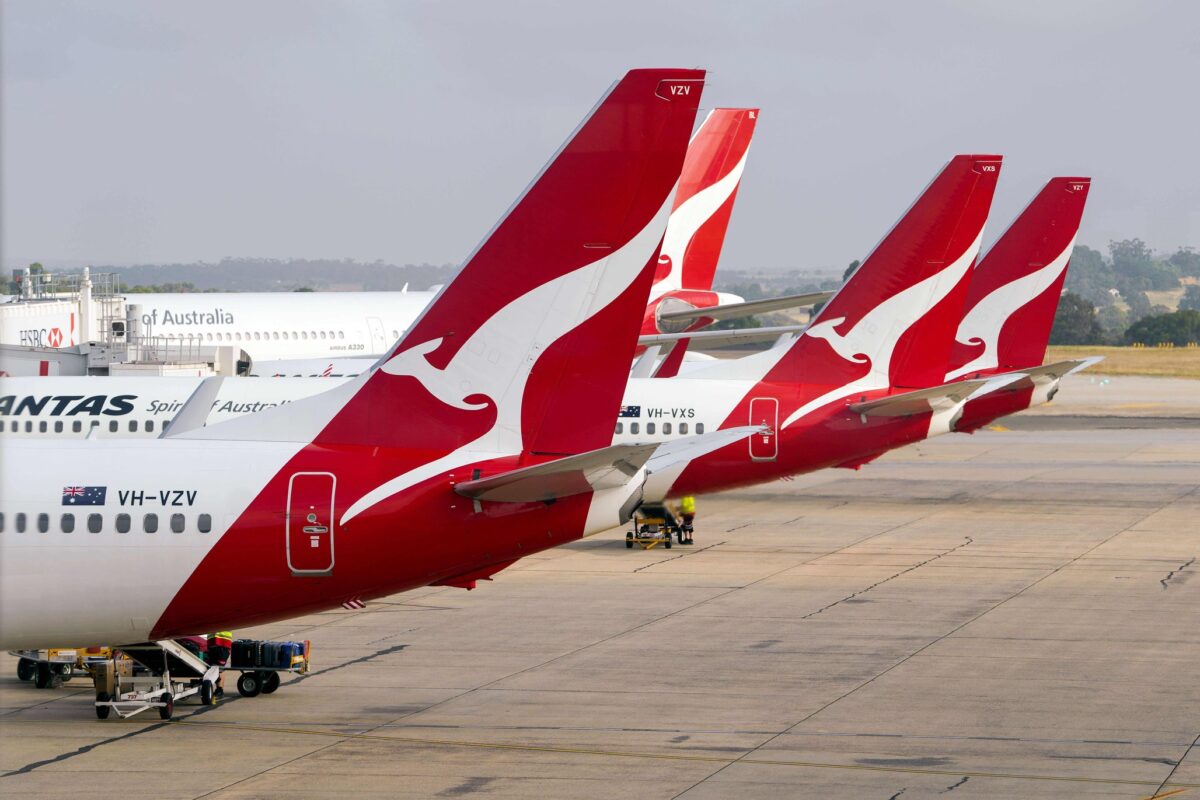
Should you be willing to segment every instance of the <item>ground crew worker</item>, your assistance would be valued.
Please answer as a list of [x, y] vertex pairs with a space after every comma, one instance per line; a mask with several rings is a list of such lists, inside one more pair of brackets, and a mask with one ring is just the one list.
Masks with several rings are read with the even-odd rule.
[[208, 635], [208, 654], [209, 662], [221, 666], [226, 665], [231, 653], [231, 649], [233, 638], [232, 632], [228, 631], [219, 631]]
[[680, 505], [680, 512], [682, 519], [682, 525], [679, 536], [680, 543], [689, 545], [693, 544], [693, 522], [696, 511], [695, 497], [689, 495], [681, 498]]

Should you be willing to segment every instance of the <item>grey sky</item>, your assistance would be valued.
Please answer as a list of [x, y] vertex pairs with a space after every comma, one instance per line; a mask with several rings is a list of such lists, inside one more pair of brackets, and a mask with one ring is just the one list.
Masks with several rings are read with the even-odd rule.
[[456, 262], [466, 255], [612, 80], [633, 66], [704, 66], [711, 72], [704, 105], [760, 105], [763, 110], [722, 262], [728, 268], [838, 267], [867, 251], [947, 158], [956, 152], [998, 152], [1007, 157], [988, 232], [994, 237], [1052, 175], [1092, 175], [1095, 180], [1079, 241], [1103, 248], [1109, 239], [1138, 236], [1162, 250], [1200, 242], [1200, 101], [1200, 4], [1189, 2], [1101, 2], [1091, 0], [766, 3], [693, 0], [678, 3], [400, 2], [62, 2], [3, 0], [2, 255], [6, 268], [37, 258], [49, 263], [139, 263], [219, 259], [223, 256], [378, 258], [395, 262]]

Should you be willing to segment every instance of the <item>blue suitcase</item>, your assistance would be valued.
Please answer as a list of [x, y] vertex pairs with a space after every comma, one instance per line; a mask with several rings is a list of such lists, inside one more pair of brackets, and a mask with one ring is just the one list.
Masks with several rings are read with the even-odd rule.
[[290, 668], [295, 657], [302, 655], [302, 645], [295, 642], [286, 642], [280, 644], [278, 666], [282, 668]]

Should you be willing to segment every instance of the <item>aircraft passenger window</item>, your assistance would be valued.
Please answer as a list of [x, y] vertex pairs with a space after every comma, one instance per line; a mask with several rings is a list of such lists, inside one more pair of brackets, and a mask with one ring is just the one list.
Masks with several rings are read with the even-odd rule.
[[39, 532], [44, 533], [48, 532], [49, 528], [49, 514], [41, 513], [37, 517], [37, 528]]
[[25, 426], [25, 433], [31, 433], [33, 429], [33, 425], [32, 421], [26, 421]]
[[54, 433], [60, 433], [64, 431], [64, 426], [63, 421], [59, 420], [55, 421], [54, 428]]
[[646, 426], [646, 434], [654, 434], [655, 432], [656, 426], [654, 422], [648, 422]]
[[321, 339], [326, 339], [326, 333], [325, 331], [321, 331], [320, 334], [319, 333]]
[[21, 533], [25, 532], [26, 522], [26, 517], [25, 513], [17, 513], [15, 516], [15, 522], [16, 532]]
[[698, 422], [695, 427], [697, 436], [703, 434], [705, 429], [704, 423]]
[[10, 431], [16, 433], [14, 432], [18, 432], [19, 427], [19, 423], [15, 420], [10, 423]]
[[75, 526], [75, 519], [73, 513], [65, 513], [61, 515], [60, 526], [62, 533], [72, 533]]
[[211, 333], [206, 333], [205, 336], [207, 341], [212, 341], [213, 337]]
[[116, 515], [116, 531], [119, 533], [124, 534], [129, 532], [131, 527], [130, 515], [126, 513], [121, 513]]
[[670, 435], [672, 428], [672, 423], [668, 422], [664, 422], [662, 427], [662, 431], [664, 435]]
[[41, 421], [39, 424], [39, 432], [44, 433], [48, 432], [48, 423], [45, 421]]
[[157, 532], [158, 528], [158, 517], [156, 513], [148, 513], [144, 515], [143, 522], [143, 529], [145, 533], [153, 534]]
[[117, 432], [119, 428], [119, 422], [116, 420], [111, 420], [109, 426], [110, 432]]
[[255, 341], [260, 340], [260, 335], [258, 332], [254, 332], [253, 337]]
[[688, 429], [689, 425], [685, 422], [681, 422], [679, 425], [679, 431], [680, 435], [684, 435], [688, 434]]
[[197, 526], [200, 533], [209, 533], [212, 527], [211, 516], [210, 514], [199, 514], [197, 522]]
[[147, 420], [144, 426], [144, 430], [148, 432], [154, 432], [155, 424], [154, 420]]
[[310, 331], [312, 340], [313, 339], [317, 339], [317, 332], [315, 331]]
[[0, 512], [0, 533], [2, 533], [4, 529], [4, 516], [3, 512]]
[[170, 527], [173, 533], [183, 533], [185, 526], [185, 518], [183, 514], [171, 514]]
[[340, 339], [344, 339], [344, 332], [339, 330], [337, 333], [337, 338]]
[[639, 434], [639, 423], [633, 421], [630, 425], [630, 434]]
[[136, 432], [138, 428], [138, 420], [129, 420], [129, 432]]
[[102, 528], [102, 515], [95, 513], [88, 515], [87, 525], [89, 532], [95, 534], [100, 532]]
[[78, 420], [74, 420], [72, 424], [72, 432], [78, 433], [82, 431], [82, 421]]
[[301, 336], [304, 340], [308, 340], [308, 336], [307, 332], [301, 331]]
[[278, 340], [280, 337], [279, 332], [273, 332], [271, 337], [275, 340]]
[[399, 337], [398, 333], [399, 332], [394, 329], [393, 328], [392, 335], [393, 339], [398, 339]]
[[623, 433], [623, 423], [617, 421], [615, 428], [615, 435], [619, 435]]

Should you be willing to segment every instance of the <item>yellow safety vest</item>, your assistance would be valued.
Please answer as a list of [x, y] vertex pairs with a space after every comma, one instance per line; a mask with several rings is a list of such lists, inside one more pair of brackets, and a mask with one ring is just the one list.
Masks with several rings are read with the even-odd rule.
[[680, 504], [681, 513], [688, 514], [694, 514], [696, 509], [695, 498], [691, 496], [686, 496], [681, 499]]

